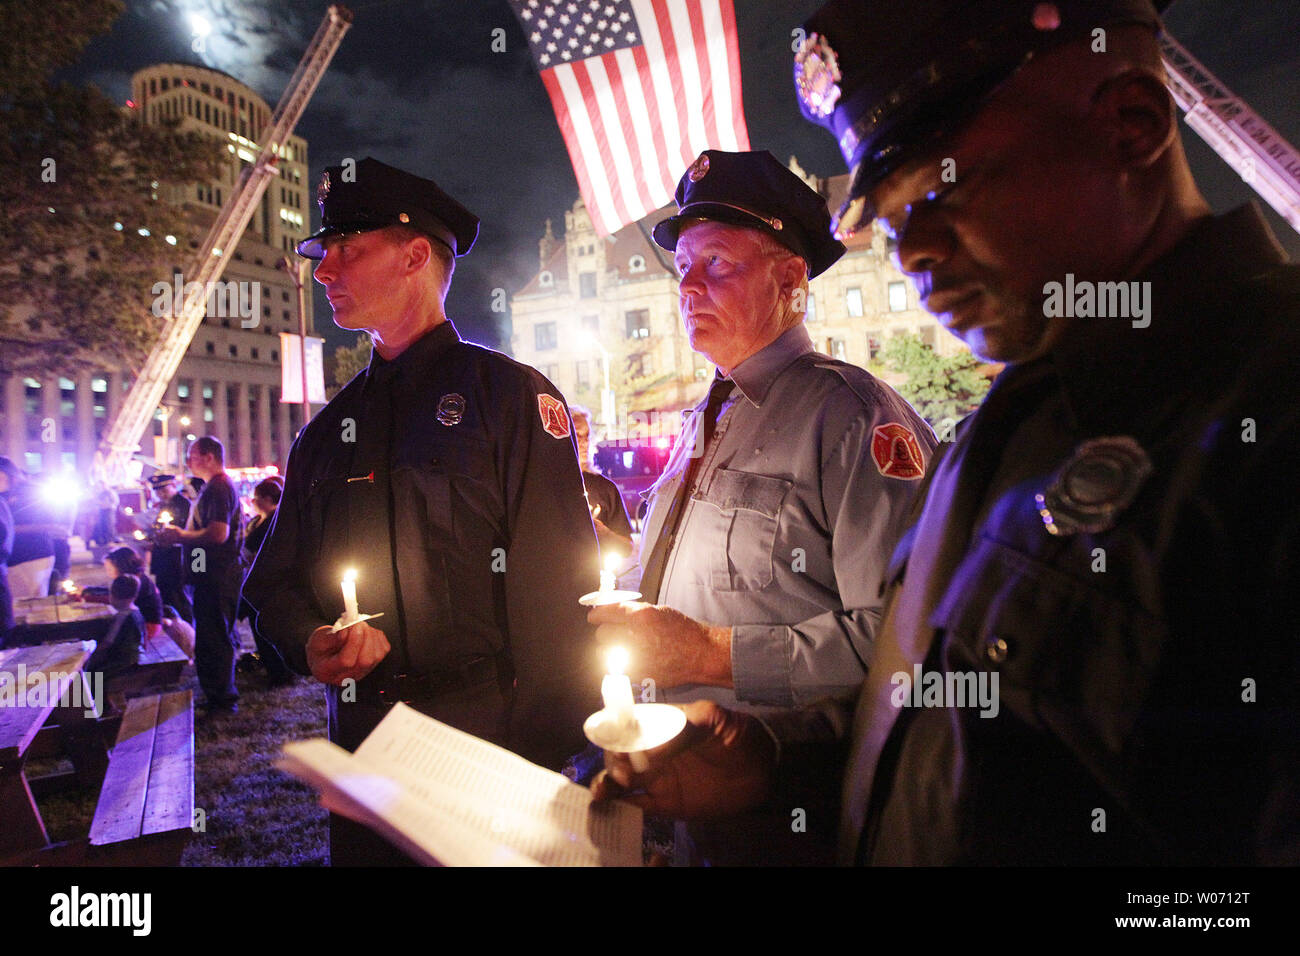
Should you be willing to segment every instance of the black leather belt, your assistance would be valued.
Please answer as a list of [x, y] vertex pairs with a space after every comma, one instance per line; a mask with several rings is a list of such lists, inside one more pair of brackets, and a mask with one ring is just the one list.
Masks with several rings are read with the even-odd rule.
[[431, 701], [446, 693], [476, 687], [492, 682], [503, 685], [510, 668], [498, 664], [498, 658], [476, 657], [458, 668], [445, 670], [432, 674], [413, 672], [391, 675], [376, 683], [362, 681], [357, 684], [357, 702], [364, 703], [391, 705], [401, 702]]

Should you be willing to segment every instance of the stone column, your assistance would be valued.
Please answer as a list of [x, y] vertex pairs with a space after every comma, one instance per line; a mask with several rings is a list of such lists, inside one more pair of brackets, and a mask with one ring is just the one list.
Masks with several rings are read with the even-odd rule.
[[[61, 462], [60, 453], [62, 449], [63, 431], [60, 413], [60, 394], [57, 377], [49, 377], [42, 381], [42, 402], [40, 429], [41, 450], [43, 462], [43, 472], [52, 473], [61, 470]], [[53, 430], [46, 429], [47, 419], [53, 419]], [[53, 441], [46, 441], [47, 437], [52, 437]]]
[[228, 410], [228, 394], [229, 386], [226, 381], [214, 381], [213, 407], [214, 413], [214, 419], [210, 431], [221, 440], [229, 452], [233, 451], [232, 438]]
[[96, 445], [94, 430], [94, 395], [92, 387], [92, 375], [88, 372], [82, 372], [77, 376], [75, 399], [77, 436], [77, 471], [87, 475], [93, 461]]
[[25, 389], [22, 375], [16, 373], [7, 376], [4, 382], [5, 394], [5, 443], [4, 454], [21, 467], [25, 467], [24, 455], [27, 445], [26, 429], [27, 425], [27, 417], [25, 411]]
[[272, 440], [271, 427], [270, 388], [264, 384], [257, 386], [257, 420], [256, 443], [257, 452], [251, 464], [262, 465], [274, 463], [276, 458]]
[[234, 448], [234, 467], [244, 467], [251, 463], [250, 391], [248, 383], [240, 381], [236, 387], [237, 401], [235, 439], [233, 443], [227, 442], [227, 449]]
[[282, 402], [277, 402], [277, 416], [279, 432], [279, 447], [274, 450], [275, 461], [283, 473], [287, 464], [288, 454], [294, 435], [289, 404]]

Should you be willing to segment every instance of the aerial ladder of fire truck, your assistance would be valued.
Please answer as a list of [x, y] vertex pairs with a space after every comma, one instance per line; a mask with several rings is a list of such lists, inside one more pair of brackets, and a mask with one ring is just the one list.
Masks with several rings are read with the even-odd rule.
[[126, 478], [128, 466], [204, 316], [207, 302], [206, 292], [219, 278], [272, 178], [278, 174], [277, 162], [353, 19], [346, 6], [330, 5], [325, 18], [308, 47], [260, 139], [260, 151], [253, 163], [245, 167], [231, 196], [222, 209], [199, 250], [181, 308], [166, 319], [161, 335], [124, 399], [121, 408], [106, 431], [94, 463], [94, 473], [111, 485], [120, 485]]
[[1190, 126], [1284, 219], [1300, 233], [1300, 153], [1227, 88], [1165, 31], [1159, 39], [1168, 76], [1168, 87]]

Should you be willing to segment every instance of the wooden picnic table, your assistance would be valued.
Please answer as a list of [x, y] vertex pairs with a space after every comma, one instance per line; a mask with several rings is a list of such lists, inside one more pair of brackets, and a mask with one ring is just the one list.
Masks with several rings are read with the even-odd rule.
[[109, 605], [73, 603], [61, 598], [49, 597], [20, 601], [15, 608], [16, 626], [7, 639], [7, 645], [11, 647], [49, 643], [87, 640], [94, 641], [103, 639], [116, 612]]
[[79, 786], [98, 788], [108, 764], [107, 751], [96, 726], [99, 705], [83, 667], [95, 647], [93, 640], [0, 649], [0, 858], [49, 846], [48, 836], [25, 773], [26, 756], [31, 745], [52, 715], [56, 715], [66, 753], [72, 758]]

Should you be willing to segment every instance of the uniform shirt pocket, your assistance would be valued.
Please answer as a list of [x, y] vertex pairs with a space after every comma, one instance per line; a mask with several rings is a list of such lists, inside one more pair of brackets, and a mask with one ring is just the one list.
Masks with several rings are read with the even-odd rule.
[[718, 468], [698, 499], [714, 511], [709, 546], [708, 576], [711, 588], [719, 591], [758, 590], [768, 587], [773, 582], [773, 553], [781, 509], [793, 482], [786, 479]]
[[[1104, 590], [1105, 575], [1096, 575], [1097, 582], [1087, 581], [983, 534], [961, 565], [930, 618], [930, 625], [946, 633], [945, 664], [950, 670], [982, 670], [999, 672], [1001, 704], [1025, 720], [1044, 727], [1071, 747], [1094, 758], [1121, 754], [1147, 697], [1165, 643], [1163, 623], [1130, 600]], [[1062, 553], [1060, 564], [1077, 565], [1073, 550]], [[1086, 548], [1086, 541], [1076, 541], [1075, 548]]]
[[[489, 525], [496, 534], [504, 533], [501, 523], [504, 505], [493, 477], [494, 469], [486, 444], [467, 438], [451, 441], [423, 442], [401, 450], [394, 465], [395, 501], [408, 501], [423, 512], [415, 516], [419, 525], [452, 538], [467, 532], [463, 522], [473, 516]], [[413, 492], [409, 497], [401, 492], [400, 486], [409, 483]]]

